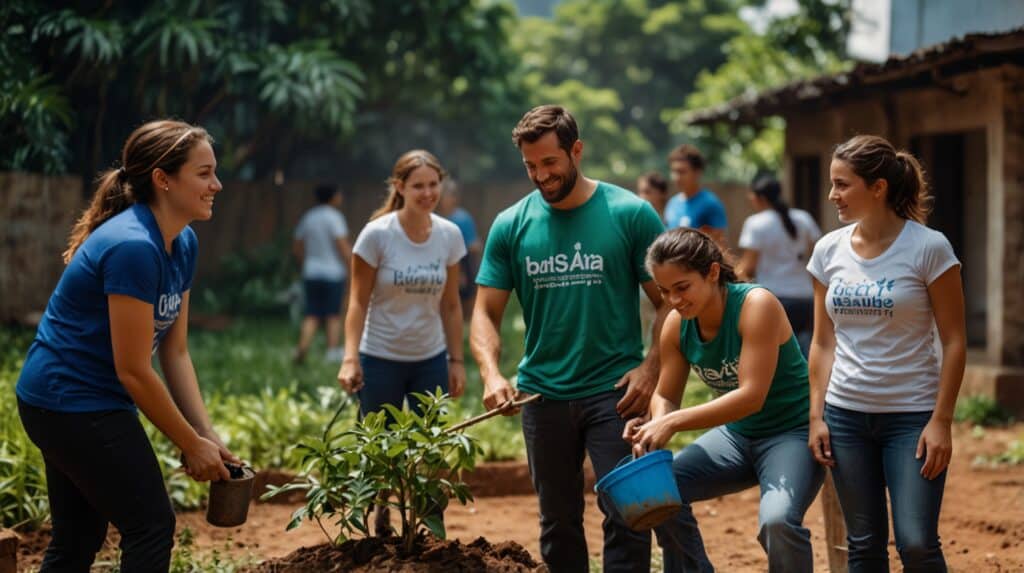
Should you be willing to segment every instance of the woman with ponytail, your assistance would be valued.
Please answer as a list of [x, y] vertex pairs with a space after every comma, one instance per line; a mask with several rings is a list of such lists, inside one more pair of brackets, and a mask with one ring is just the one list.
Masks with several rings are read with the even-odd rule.
[[[951, 426], [954, 407], [964, 371], [966, 348], [964, 302], [959, 263], [946, 237], [924, 225], [929, 197], [920, 166], [915, 158], [878, 136], [857, 136], [836, 147], [830, 167], [832, 187], [828, 197], [837, 208], [840, 221], [851, 224], [825, 235], [816, 245], [807, 268], [814, 278], [814, 332], [810, 354], [811, 405], [809, 446], [816, 459], [831, 470], [848, 531], [850, 572], [888, 571], [888, 518], [886, 489], [891, 503], [896, 546], [906, 572], [946, 572], [938, 531], [939, 512], [952, 449]], [[943, 349], [937, 354], [933, 336], [936, 329]]]
[[[194, 220], [210, 220], [215, 196], [221, 191], [211, 139], [204, 129], [174, 120], [148, 122], [131, 133], [123, 148], [120, 167], [101, 174], [91, 204], [74, 226], [64, 258], [67, 265], [51, 298], [27, 356], [16, 389], [20, 416], [30, 438], [41, 450], [45, 462], [53, 532], [40, 571], [88, 571], [111, 523], [121, 532], [121, 572], [168, 571], [176, 520], [157, 459], [137, 416], [137, 408], [182, 451], [187, 474], [199, 482], [230, 478], [224, 462], [240, 463], [213, 430], [199, 390], [187, 343], [188, 306], [197, 252], [196, 236], [187, 224]], [[164, 380], [151, 366], [154, 352], [159, 359]]]
[[746, 280], [754, 279], [778, 297], [786, 312], [804, 355], [807, 356], [813, 325], [813, 285], [805, 267], [814, 243], [822, 234], [812, 215], [802, 210], [789, 208], [782, 196], [782, 188], [778, 180], [770, 176], [759, 176], [753, 182], [748, 197], [755, 213], [745, 220], [739, 240], [743, 253], [737, 267], [737, 274]]
[[[673, 470], [683, 505], [674, 525], [687, 533], [683, 538], [657, 530], [664, 553], [665, 571], [713, 571], [690, 504], [757, 486], [761, 491], [758, 539], [768, 555], [768, 572], [809, 572], [814, 569], [809, 530], [802, 526], [803, 517], [821, 485], [824, 471], [807, 451], [808, 367], [778, 298], [759, 285], [741, 283], [713, 238], [695, 229], [678, 228], [660, 235], [648, 249], [647, 264], [661, 293], [671, 308], [660, 335], [661, 363], [658, 384], [650, 406], [650, 417], [627, 421], [623, 437], [633, 444], [635, 454], [661, 448], [679, 431], [712, 428], [674, 457]], [[718, 395], [706, 404], [680, 409], [681, 400], [691, 370]]]
[[[411, 150], [399, 158], [388, 181], [388, 197], [358, 236], [353, 249], [350, 298], [345, 323], [345, 352], [337, 380], [346, 391], [359, 394], [361, 414], [380, 410], [387, 403], [399, 408], [408, 397], [410, 408], [418, 411], [420, 404], [410, 395], [440, 389], [454, 397], [461, 396], [465, 383], [462, 312], [459, 291], [459, 262], [467, 253], [461, 233], [455, 224], [434, 213], [442, 192], [441, 184], [446, 174], [436, 157], [424, 150]], [[378, 510], [376, 531], [383, 535], [388, 529], [386, 511]]]

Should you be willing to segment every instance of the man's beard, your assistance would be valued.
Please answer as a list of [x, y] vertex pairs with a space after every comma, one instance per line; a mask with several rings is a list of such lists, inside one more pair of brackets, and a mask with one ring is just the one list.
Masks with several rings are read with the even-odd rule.
[[578, 179], [578, 171], [574, 165], [571, 165], [568, 174], [564, 177], [559, 177], [563, 184], [554, 191], [548, 191], [541, 185], [540, 181], [533, 179], [533, 181], [541, 193], [544, 200], [550, 204], [554, 204], [562, 201], [571, 193]]

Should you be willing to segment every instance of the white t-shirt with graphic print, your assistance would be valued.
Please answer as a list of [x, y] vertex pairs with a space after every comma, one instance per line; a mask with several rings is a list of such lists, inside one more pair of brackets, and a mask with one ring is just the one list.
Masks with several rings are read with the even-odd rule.
[[467, 254], [461, 233], [455, 224], [437, 215], [431, 215], [432, 231], [424, 243], [414, 243], [403, 230], [394, 211], [368, 223], [360, 233], [353, 248], [354, 253], [376, 269], [376, 279], [370, 301], [359, 351], [378, 358], [410, 362], [432, 358], [446, 349], [446, 343], [440, 311], [440, 302], [447, 276], [447, 267], [455, 264]]
[[855, 411], [873, 413], [931, 411], [934, 407], [938, 391], [940, 363], [933, 340], [935, 327], [932, 303], [927, 291], [928, 286], [951, 267], [960, 264], [944, 234], [908, 219], [900, 234], [885, 252], [873, 259], [864, 259], [854, 252], [851, 241], [854, 224], [828, 233], [817, 243], [807, 268], [813, 277], [827, 287], [825, 308], [834, 325], [836, 342], [835, 358], [826, 396], [827, 404]]
[[809, 299], [813, 298], [813, 284], [804, 269], [810, 247], [822, 234], [811, 214], [799, 209], [789, 209], [789, 215], [796, 229], [796, 238], [790, 237], [777, 211], [767, 210], [749, 216], [744, 222], [739, 239], [739, 247], [756, 250], [759, 254], [755, 271], [756, 282], [777, 296]]

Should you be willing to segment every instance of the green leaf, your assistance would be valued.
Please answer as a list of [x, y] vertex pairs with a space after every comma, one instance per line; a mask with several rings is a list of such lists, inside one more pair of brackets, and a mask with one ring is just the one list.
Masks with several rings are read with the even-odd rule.
[[422, 522], [433, 535], [440, 539], [446, 539], [446, 532], [442, 516], [439, 514], [432, 514], [427, 516], [423, 517]]

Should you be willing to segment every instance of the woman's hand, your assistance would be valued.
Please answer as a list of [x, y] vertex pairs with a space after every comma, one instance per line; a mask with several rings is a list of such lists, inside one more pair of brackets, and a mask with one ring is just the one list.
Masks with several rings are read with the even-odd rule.
[[633, 454], [638, 457], [648, 452], [662, 448], [672, 437], [676, 433], [671, 419], [671, 415], [665, 415], [645, 423], [633, 429], [631, 439], [633, 446]]
[[925, 461], [921, 469], [921, 475], [929, 480], [935, 479], [947, 468], [951, 458], [952, 450], [951, 423], [932, 418], [925, 427], [919, 439], [915, 458], [919, 459], [924, 455]]
[[219, 452], [222, 460], [229, 463], [240, 466], [244, 464], [243, 460], [232, 453], [227, 447], [217, 433], [212, 430], [198, 432], [201, 436], [211, 441], [219, 447]]
[[633, 437], [642, 425], [651, 420], [649, 414], [644, 415], [632, 418], [626, 421], [622, 437], [627, 443], [633, 443]]
[[352, 394], [361, 390], [364, 384], [363, 379], [363, 373], [358, 358], [354, 357], [346, 357], [343, 361], [338, 376], [338, 381], [341, 386], [347, 393]]
[[811, 451], [813, 456], [818, 463], [827, 467], [835, 467], [835, 461], [832, 456], [830, 441], [830, 433], [827, 425], [822, 418], [811, 419], [809, 426], [808, 446]]
[[230, 480], [230, 474], [224, 463], [224, 453], [231, 457], [232, 461], [237, 460], [224, 446], [204, 437], [198, 437], [196, 441], [187, 449], [183, 451], [183, 463], [186, 474], [196, 481], [207, 481]]
[[464, 365], [461, 361], [457, 363], [453, 361], [449, 363], [448, 383], [449, 395], [453, 398], [458, 398], [463, 394], [466, 382], [466, 374]]

